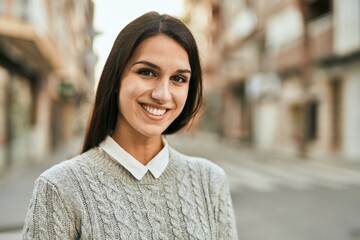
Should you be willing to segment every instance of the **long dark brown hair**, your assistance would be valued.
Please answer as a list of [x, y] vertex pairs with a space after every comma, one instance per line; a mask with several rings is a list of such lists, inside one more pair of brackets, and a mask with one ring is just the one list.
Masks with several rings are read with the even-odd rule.
[[120, 78], [127, 63], [138, 45], [147, 38], [157, 35], [166, 35], [173, 39], [183, 47], [187, 52], [192, 73], [191, 76], [188, 95], [184, 108], [180, 114], [162, 134], [171, 134], [176, 132], [186, 126], [200, 109], [202, 101], [202, 77], [198, 49], [194, 38], [190, 31], [182, 21], [174, 17], [165, 14], [161, 15], [156, 12], [148, 12], [129, 23], [119, 34], [116, 39], [109, 55], [103, 69], [97, 89], [95, 100], [89, 124], [85, 135], [82, 152], [84, 152], [96, 146], [104, 140], [115, 128], [119, 112], [118, 105], [118, 98], [120, 83]]

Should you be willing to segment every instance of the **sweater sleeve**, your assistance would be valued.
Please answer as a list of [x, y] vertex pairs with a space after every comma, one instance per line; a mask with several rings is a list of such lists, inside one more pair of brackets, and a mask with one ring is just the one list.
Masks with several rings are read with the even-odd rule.
[[211, 183], [214, 186], [216, 186], [215, 191], [213, 197], [213, 201], [215, 213], [215, 221], [216, 235], [216, 239], [238, 240], [238, 236], [237, 232], [235, 216], [229, 187], [227, 177], [223, 169], [218, 168], [215, 172], [213, 171]]
[[32, 198], [31, 199], [27, 214], [23, 231], [23, 239], [39, 239], [43, 240], [48, 239], [78, 239], [76, 230], [75, 230], [73, 218], [66, 207], [64, 202], [55, 186], [44, 177], [40, 177], [36, 182]]

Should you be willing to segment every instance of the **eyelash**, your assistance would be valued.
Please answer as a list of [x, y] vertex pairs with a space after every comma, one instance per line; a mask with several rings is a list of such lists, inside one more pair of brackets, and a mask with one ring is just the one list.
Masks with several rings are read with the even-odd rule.
[[152, 71], [148, 69], [140, 69], [138, 72], [139, 74], [144, 76], [151, 77], [156, 77], [156, 74]]
[[172, 77], [172, 80], [178, 83], [187, 83], [188, 81], [186, 77], [180, 76], [176, 76]]
[[[138, 75], [139, 74], [146, 77], [157, 77], [157, 76], [152, 70], [148, 69], [141, 69], [138, 71]], [[188, 81], [186, 77], [179, 75], [175, 75], [177, 76], [173, 76], [172, 75], [171, 80], [177, 83], [187, 83]]]

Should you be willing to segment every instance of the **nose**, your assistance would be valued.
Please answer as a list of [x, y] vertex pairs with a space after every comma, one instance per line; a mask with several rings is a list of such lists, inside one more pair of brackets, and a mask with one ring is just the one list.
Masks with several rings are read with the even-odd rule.
[[156, 101], [161, 104], [163, 104], [169, 102], [171, 99], [171, 95], [169, 87], [169, 81], [166, 79], [162, 80], [158, 79], [161, 80], [157, 82], [154, 88], [151, 93], [151, 97]]

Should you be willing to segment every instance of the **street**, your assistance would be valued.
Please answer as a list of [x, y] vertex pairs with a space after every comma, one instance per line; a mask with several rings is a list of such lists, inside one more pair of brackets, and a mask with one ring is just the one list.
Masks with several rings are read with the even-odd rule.
[[[203, 133], [199, 134], [191, 134], [184, 136], [168, 136], [167, 138], [171, 146], [183, 153], [207, 158], [224, 168], [228, 176], [235, 210], [237, 218], [237, 226], [240, 240], [317, 240], [321, 239], [334, 240], [360, 240], [360, 164], [327, 160], [298, 160], [275, 155], [255, 152], [238, 144], [224, 142], [212, 135]], [[0, 240], [21, 239], [21, 227], [29, 200], [34, 180], [53, 161], [30, 168], [25, 171], [11, 173], [7, 178], [0, 181], [0, 188], [1, 194], [0, 201], [2, 212], [0, 219], [1, 229]], [[59, 162], [62, 157], [67, 158], [78, 149], [78, 144], [71, 144], [72, 147], [57, 154], [56, 158]]]
[[323, 160], [319, 161], [287, 159], [280, 156], [265, 155], [222, 142], [212, 135], [204, 135], [200, 137], [196, 135], [178, 138], [172, 137], [168, 138], [169, 142], [180, 151], [192, 155], [208, 158], [224, 168], [228, 175], [237, 221], [239, 239], [244, 240], [317, 240], [321, 239], [334, 240], [351, 240], [360, 239], [360, 171], [359, 164], [343, 163]]

